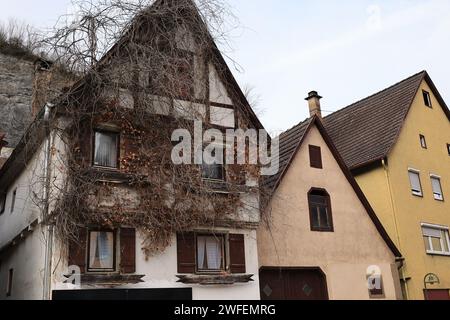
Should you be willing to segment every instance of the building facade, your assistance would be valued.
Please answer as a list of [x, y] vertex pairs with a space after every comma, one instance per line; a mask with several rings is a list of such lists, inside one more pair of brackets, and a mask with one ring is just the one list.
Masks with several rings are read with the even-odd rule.
[[[209, 34], [204, 35], [208, 41], [208, 55], [196, 45], [192, 30], [172, 23], [170, 31], [176, 38], [174, 51], [184, 54], [175, 71], [189, 81], [181, 82], [178, 77], [172, 78], [177, 94], [163, 95], [149, 83], [158, 76], [146, 74], [142, 83], [133, 83], [133, 90], [126, 83], [131, 70], [148, 71], [155, 66], [138, 69], [143, 60], [123, 63], [123, 47], [128, 53], [127, 40], [142, 41], [141, 34], [127, 34], [119, 46], [115, 46], [99, 64], [110, 79], [118, 75], [118, 69], [127, 71], [112, 86], [119, 95], [111, 94], [110, 87], [101, 93], [108, 103], [102, 104], [91, 96], [92, 79], [87, 76], [73, 85], [63, 100], [76, 101], [87, 95], [101, 108], [89, 104], [81, 117], [76, 116], [83, 105], [75, 103], [64, 104], [58, 99], [41, 106], [34, 122], [28, 129], [0, 171], [0, 287], [7, 290], [0, 292], [0, 299], [187, 299], [224, 300], [240, 298], [251, 300], [259, 299], [258, 263], [256, 233], [260, 220], [258, 171], [246, 165], [223, 165], [219, 163], [186, 166], [190, 176], [172, 163], [166, 153], [158, 154], [163, 145], [173, 147], [171, 135], [181, 122], [185, 131], [199, 123], [219, 134], [229, 129], [263, 129], [259, 123]], [[197, 20], [198, 12], [191, 1], [158, 2], [148, 12], [167, 12], [188, 13]], [[151, 246], [164, 236], [164, 242], [160, 247], [149, 252]], [[80, 215], [76, 225], [66, 223], [75, 215]], [[135, 23], [148, 22], [144, 13]], [[171, 222], [171, 226], [166, 233], [160, 231]], [[184, 222], [195, 215], [194, 223]], [[230, 203], [228, 207], [217, 204]], [[154, 40], [146, 38], [146, 44]]]
[[279, 174], [267, 180], [267, 186], [273, 190], [267, 214], [268, 224], [262, 224], [258, 231], [258, 247], [260, 266], [260, 275], [261, 297], [265, 299], [324, 299], [347, 300], [386, 299], [401, 299], [401, 293], [398, 272], [401, 262], [396, 260], [401, 255], [387, 234], [339, 155], [324, 128], [320, 116], [319, 96], [314, 92], [309, 98], [312, 118], [283, 133], [280, 137], [280, 156], [281, 170]]
[[404, 294], [407, 299], [449, 299], [450, 277], [449, 241], [450, 209], [446, 193], [449, 187], [450, 157], [449, 143], [450, 137], [450, 112], [428, 74], [424, 71], [378, 93], [325, 118], [325, 124], [332, 138], [389, 234], [404, 256], [404, 265], [400, 273]]

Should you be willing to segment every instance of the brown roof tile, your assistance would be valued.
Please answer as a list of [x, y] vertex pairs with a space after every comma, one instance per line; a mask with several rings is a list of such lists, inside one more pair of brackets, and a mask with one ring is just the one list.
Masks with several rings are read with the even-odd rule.
[[324, 118], [324, 123], [327, 130], [337, 148], [344, 159], [348, 167], [355, 168], [383, 158], [387, 155], [396, 141], [404, 121], [419, 87], [422, 81], [427, 75], [424, 70], [386, 89], [355, 103]]

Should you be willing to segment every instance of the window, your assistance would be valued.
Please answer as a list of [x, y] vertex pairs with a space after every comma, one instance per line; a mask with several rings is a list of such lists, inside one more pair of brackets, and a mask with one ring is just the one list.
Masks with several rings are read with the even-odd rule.
[[447, 144], [447, 151], [450, 157], [450, 144]]
[[409, 172], [409, 176], [411, 187], [412, 193], [413, 195], [422, 197], [423, 196], [421, 184], [420, 179], [420, 172], [416, 170], [412, 169], [410, 169]]
[[14, 190], [12, 194], [12, 198], [11, 203], [10, 213], [13, 213], [15, 208], [16, 197], [17, 193], [17, 188], [15, 189]]
[[332, 217], [330, 196], [325, 190], [321, 189], [312, 189], [308, 195], [310, 214], [311, 231], [317, 231], [332, 232], [334, 231], [333, 226]]
[[429, 254], [450, 255], [450, 246], [449, 231], [448, 227], [439, 226], [426, 224], [422, 224], [422, 230], [426, 251]]
[[420, 144], [423, 149], [427, 149], [427, 146], [426, 139], [424, 135], [420, 135]]
[[431, 98], [430, 93], [424, 90], [421, 92], [423, 92], [423, 96], [425, 105], [431, 108], [432, 106]]
[[[201, 167], [202, 173], [202, 178], [208, 180], [217, 180], [224, 181], [225, 179], [225, 168], [223, 164], [216, 163], [219, 162], [223, 162], [224, 157], [221, 158], [223, 159], [217, 159], [212, 163], [206, 163], [212, 160], [210, 159], [206, 160], [204, 157], [203, 162], [203, 163]], [[216, 151], [221, 149], [222, 148], [217, 148], [212, 151], [211, 156], [211, 157], [215, 158], [216, 156]], [[224, 148], [223, 150], [224, 153]]]
[[4, 213], [5, 212], [6, 202], [6, 193], [0, 193], [0, 215]]
[[197, 271], [202, 272], [219, 272], [225, 270], [225, 240], [223, 235], [197, 235]]
[[118, 160], [119, 138], [119, 134], [115, 132], [99, 131], [95, 131], [94, 154], [94, 165], [97, 166], [109, 168], [118, 168]]
[[438, 200], [443, 201], [444, 199], [441, 185], [440, 178], [440, 177], [435, 175], [431, 175], [431, 181], [434, 198], [436, 200]]
[[88, 252], [88, 271], [115, 271], [115, 253], [116, 249], [115, 240], [115, 233], [112, 231], [90, 231], [88, 241], [89, 239]]
[[6, 296], [9, 297], [12, 295], [13, 283], [13, 281], [14, 269], [9, 269], [8, 275], [8, 279], [7, 286]]
[[177, 257], [178, 273], [183, 274], [215, 274], [219, 273], [242, 274], [246, 273], [245, 235], [241, 234], [219, 234], [187, 232], [188, 233], [177, 233]]
[[202, 176], [204, 179], [211, 180], [224, 180], [224, 169], [223, 165], [217, 164], [213, 164], [209, 165], [204, 163], [202, 166]]
[[309, 147], [310, 161], [310, 166], [313, 168], [321, 169], [323, 168], [321, 152], [321, 148], [317, 146], [310, 145]]

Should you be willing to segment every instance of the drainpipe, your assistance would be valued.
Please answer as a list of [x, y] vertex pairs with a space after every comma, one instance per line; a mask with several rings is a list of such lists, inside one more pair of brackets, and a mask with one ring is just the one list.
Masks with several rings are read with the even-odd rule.
[[51, 110], [54, 106], [48, 102], [45, 106], [45, 111], [43, 120], [47, 138], [46, 141], [44, 159], [44, 192], [43, 196], [44, 206], [42, 216], [44, 223], [48, 223], [45, 230], [46, 238], [44, 274], [43, 293], [43, 300], [51, 300], [51, 273], [53, 249], [53, 235], [54, 231], [53, 224], [49, 223], [48, 219], [49, 215], [50, 184], [51, 180], [51, 154], [53, 142], [53, 136], [51, 132], [50, 122]]
[[[398, 224], [395, 206], [393, 198], [391, 185], [389, 176], [388, 171], [387, 158], [383, 158], [382, 160], [382, 164], [385, 174], [386, 179], [388, 183], [388, 188], [393, 215], [394, 225], [397, 238], [398, 246], [399, 244], [399, 248], [401, 251], [401, 242], [398, 228]], [[405, 288], [406, 300], [409, 300], [409, 296], [407, 280], [406, 279], [404, 269], [404, 260], [406, 260], [402, 257], [397, 257], [395, 262], [399, 262], [401, 263], [397, 266], [400, 273], [400, 276], [404, 284]]]

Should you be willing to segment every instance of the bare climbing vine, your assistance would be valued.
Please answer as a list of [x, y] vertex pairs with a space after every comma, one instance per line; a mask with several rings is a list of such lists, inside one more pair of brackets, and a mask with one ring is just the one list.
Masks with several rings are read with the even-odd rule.
[[[158, 0], [154, 1], [134, 0], [101, 0], [97, 1], [76, 1], [77, 13], [75, 17], [62, 17], [52, 33], [46, 36], [42, 43], [56, 66], [64, 66], [65, 71], [78, 80], [53, 101], [55, 113], [50, 127], [54, 133], [52, 155], [55, 160], [50, 181], [52, 193], [47, 199], [36, 197], [38, 205], [50, 205], [51, 209], [47, 222], [53, 224], [60, 240], [77, 239], [79, 227], [98, 226], [113, 228], [124, 226], [136, 227], [145, 236], [144, 251], [149, 256], [166, 248], [175, 232], [189, 231], [197, 227], [210, 227], [223, 226], [238, 227], [246, 224], [245, 219], [237, 218], [242, 213], [257, 209], [261, 203], [244, 200], [243, 194], [252, 193], [257, 199], [265, 197], [257, 182], [253, 187], [245, 184], [250, 179], [259, 181], [259, 168], [255, 165], [227, 165], [225, 169], [226, 182], [218, 183], [203, 179], [201, 165], [174, 165], [171, 159], [173, 144], [171, 136], [174, 129], [185, 129], [193, 134], [193, 119], [201, 119], [204, 123], [204, 129], [216, 127], [209, 122], [209, 88], [210, 66], [214, 66], [234, 102], [238, 127], [243, 129], [252, 128], [251, 116], [244, 107], [245, 101], [226, 75], [218, 50], [213, 41], [225, 44], [227, 23], [234, 18], [221, 0], [198, 0], [195, 7], [191, 0]], [[93, 166], [93, 130], [106, 129], [120, 132], [120, 149], [118, 169], [112, 170]]]

